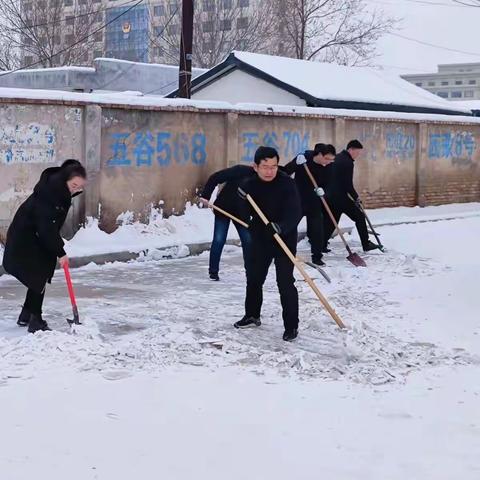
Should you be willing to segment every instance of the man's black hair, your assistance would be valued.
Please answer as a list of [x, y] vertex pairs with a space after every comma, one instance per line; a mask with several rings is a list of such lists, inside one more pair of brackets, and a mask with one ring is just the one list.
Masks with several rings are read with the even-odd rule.
[[315, 145], [314, 150], [315, 155], [319, 154], [319, 153], [323, 155], [324, 156], [328, 154], [336, 155], [336, 150], [334, 146], [330, 144], [327, 144], [319, 143]]
[[347, 150], [350, 149], [362, 149], [364, 148], [360, 141], [359, 141], [355, 139], [349, 142], [347, 146]]
[[61, 169], [61, 173], [63, 178], [66, 182], [70, 180], [75, 177], [80, 177], [86, 179], [87, 175], [86, 171], [79, 161], [75, 160], [67, 160], [62, 164]]
[[277, 158], [277, 161], [279, 161], [279, 155], [276, 149], [271, 147], [261, 146], [255, 151], [254, 162], [258, 165], [259, 165], [261, 161], [266, 159], [269, 158]]

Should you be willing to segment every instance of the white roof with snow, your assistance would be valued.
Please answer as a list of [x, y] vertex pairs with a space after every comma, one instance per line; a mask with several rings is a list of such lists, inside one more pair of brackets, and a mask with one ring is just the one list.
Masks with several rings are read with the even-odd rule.
[[[309, 105], [328, 107], [324, 102], [351, 102], [374, 105], [412, 107], [458, 113], [470, 113], [468, 109], [443, 99], [408, 82], [397, 76], [388, 74], [371, 67], [350, 67], [333, 64], [252, 53], [233, 51], [224, 62], [195, 80], [192, 84], [201, 88], [209, 78], [214, 79], [224, 74], [226, 69], [239, 68], [286, 89], [304, 98]], [[357, 108], [356, 104], [345, 108]]]

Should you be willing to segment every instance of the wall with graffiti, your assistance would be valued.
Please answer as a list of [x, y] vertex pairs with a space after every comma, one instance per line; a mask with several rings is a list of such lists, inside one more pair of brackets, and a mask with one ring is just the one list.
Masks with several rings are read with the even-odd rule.
[[81, 158], [82, 154], [83, 135], [82, 124], [82, 108], [47, 105], [0, 105], [0, 237], [5, 230], [19, 205], [31, 192], [41, 173], [44, 169], [58, 164], [67, 158]]

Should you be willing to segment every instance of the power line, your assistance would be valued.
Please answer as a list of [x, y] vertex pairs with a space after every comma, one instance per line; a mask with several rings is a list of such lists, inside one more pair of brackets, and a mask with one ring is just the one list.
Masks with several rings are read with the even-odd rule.
[[40, 64], [47, 60], [50, 60], [57, 56], [67, 52], [71, 50], [76, 46], [82, 43], [89, 38], [93, 36], [98, 32], [103, 30], [111, 24], [132, 10], [139, 5], [145, 1], [143, 0], [139, 0], [139, 1], [120, 14], [115, 17], [108, 22], [104, 24], [100, 27], [67, 47], [53, 54], [53, 55], [42, 58], [39, 60], [26, 66], [19, 68], [0, 74], [0, 77], [4, 76], [23, 70], [28, 69], [35, 66]]
[[480, 53], [476, 53], [467, 51], [460, 50], [434, 44], [427, 42], [414, 38], [391, 32], [387, 32], [387, 35], [389, 35], [397, 37], [417, 43], [423, 45], [447, 51], [478, 57], [480, 57]]

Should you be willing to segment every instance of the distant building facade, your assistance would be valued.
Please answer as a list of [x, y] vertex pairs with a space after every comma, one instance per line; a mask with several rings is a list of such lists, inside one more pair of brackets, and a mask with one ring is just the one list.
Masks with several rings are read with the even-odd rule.
[[480, 63], [466, 63], [462, 64], [448, 64], [438, 65], [438, 73], [407, 75], [403, 75], [402, 78], [442, 98], [454, 101], [467, 101], [480, 99]]

